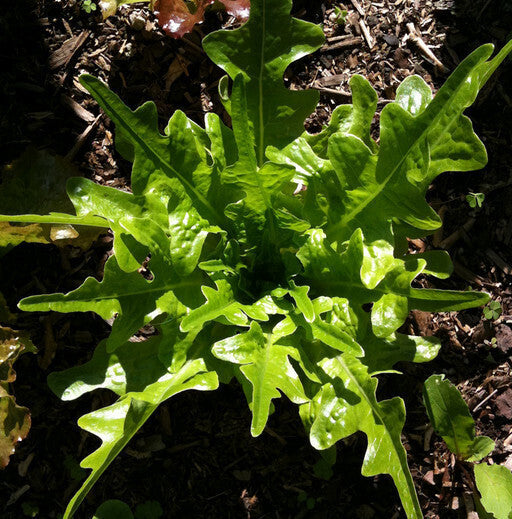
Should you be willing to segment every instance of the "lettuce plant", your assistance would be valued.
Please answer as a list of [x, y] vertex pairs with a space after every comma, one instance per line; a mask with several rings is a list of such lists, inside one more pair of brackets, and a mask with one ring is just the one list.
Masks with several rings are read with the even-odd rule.
[[[105, 319], [115, 318], [109, 337], [99, 344], [89, 362], [49, 376], [50, 387], [65, 401], [98, 388], [108, 388], [120, 397], [114, 404], [81, 417], [78, 426], [100, 437], [103, 444], [81, 463], [92, 472], [67, 507], [64, 518], [70, 519], [94, 483], [161, 402], [184, 390], [213, 390], [236, 377], [243, 387], [252, 413], [251, 434], [260, 435], [273, 409], [272, 401], [283, 394], [296, 404], [313, 446], [323, 450], [359, 430], [369, 438], [361, 472], [365, 475], [388, 474], [393, 478], [408, 518], [423, 517], [400, 436], [405, 420], [404, 402], [398, 397], [381, 401], [376, 398], [377, 374], [392, 371], [397, 361], [425, 362], [435, 357], [440, 347], [438, 339], [410, 336], [397, 332], [411, 309], [434, 311], [458, 310], [486, 304], [487, 294], [415, 288], [414, 281], [421, 272], [442, 278], [449, 276], [450, 262], [444, 251], [407, 255], [405, 237], [425, 236], [440, 226], [440, 220], [423, 198], [430, 182], [443, 171], [477, 169], [486, 163], [485, 149], [463, 112], [511, 48], [511, 43], [491, 61], [492, 45], [481, 46], [462, 62], [433, 100], [429, 87], [418, 77], [410, 77], [398, 88], [396, 101], [385, 106], [380, 118], [380, 143], [371, 139], [370, 128], [378, 97], [367, 81], [358, 75], [351, 80], [353, 103], [337, 108], [328, 127], [315, 136], [304, 132], [304, 120], [317, 106], [317, 92], [286, 90], [282, 76], [290, 63], [316, 50], [324, 41], [320, 27], [290, 17], [291, 0], [252, 0], [250, 19], [241, 29], [212, 33], [203, 40], [206, 52], [232, 79], [221, 81], [221, 95], [233, 121], [231, 130], [213, 112], [206, 115], [203, 129], [177, 110], [161, 135], [155, 105], [147, 102], [133, 112], [97, 78], [82, 75], [81, 81], [116, 125], [118, 151], [133, 162], [130, 194], [78, 178], [68, 180], [67, 189], [77, 214], [2, 216], [8, 221], [111, 227], [115, 245], [101, 281], [89, 278], [71, 293], [31, 296], [18, 304], [25, 311], [95, 312]], [[129, 340], [133, 335], [150, 322], [158, 333], [143, 342]], [[147, 265], [149, 275], [141, 275], [141, 264]]]

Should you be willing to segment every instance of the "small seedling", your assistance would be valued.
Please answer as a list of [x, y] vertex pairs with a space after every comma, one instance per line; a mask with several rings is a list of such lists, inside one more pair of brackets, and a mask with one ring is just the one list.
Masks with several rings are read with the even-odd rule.
[[23, 515], [27, 517], [33, 518], [38, 516], [39, 512], [39, 508], [35, 505], [32, 504], [28, 502], [24, 502], [23, 504], [22, 502], [22, 507]]
[[483, 203], [485, 199], [485, 195], [482, 193], [476, 193], [470, 192], [470, 193], [466, 195], [466, 200], [471, 208], [475, 208], [477, 207], [481, 208]]
[[97, 5], [91, 0], [83, 0], [82, 4], [82, 8], [85, 12], [89, 14], [97, 9]]
[[491, 301], [485, 308], [484, 306], [483, 313], [484, 317], [489, 320], [493, 320], [493, 321], [499, 318], [502, 312], [502, 308], [500, 303], [497, 301]]
[[342, 10], [340, 7], [336, 6], [334, 8], [334, 22], [339, 25], [344, 25], [346, 21], [346, 18], [348, 14], [348, 10]]

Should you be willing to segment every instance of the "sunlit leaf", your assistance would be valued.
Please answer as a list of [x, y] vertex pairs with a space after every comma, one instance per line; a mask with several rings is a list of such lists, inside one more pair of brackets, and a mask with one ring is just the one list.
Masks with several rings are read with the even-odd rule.
[[474, 466], [475, 478], [477, 487], [482, 497], [481, 502], [487, 512], [495, 519], [512, 519], [512, 473], [507, 467], [500, 465], [488, 465], [483, 463]]

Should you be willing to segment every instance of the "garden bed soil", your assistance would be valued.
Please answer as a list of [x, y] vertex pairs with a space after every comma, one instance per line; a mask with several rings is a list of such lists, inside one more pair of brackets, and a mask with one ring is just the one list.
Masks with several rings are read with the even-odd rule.
[[[496, 449], [487, 461], [512, 467], [512, 224], [512, 68], [510, 59], [494, 76], [469, 113], [489, 153], [489, 166], [478, 172], [441, 175], [428, 192], [429, 202], [443, 217], [443, 229], [427, 239], [411, 241], [411, 249], [446, 248], [456, 264], [454, 276], [444, 281], [421, 277], [419, 284], [441, 288], [485, 290], [502, 305], [502, 314], [495, 322], [484, 318], [481, 309], [432, 315], [413, 311], [405, 326], [409, 333], [438, 336], [443, 343], [438, 359], [426, 365], [400, 365], [403, 375], [382, 375], [378, 396], [401, 395], [409, 411], [403, 437], [425, 518], [470, 517], [473, 486], [470, 467], [456, 462], [430, 427], [421, 402], [422, 383], [431, 373], [443, 373], [458, 386], [472, 410], [479, 432], [496, 440]], [[77, 81], [84, 71], [103, 78], [133, 109], [150, 98], [156, 102], [162, 128], [174, 110], [180, 109], [200, 124], [207, 110], [223, 113], [216, 89], [221, 73], [201, 50], [202, 35], [234, 22], [221, 13], [209, 13], [204, 24], [180, 41], [163, 34], [148, 11], [136, 6], [122, 8], [117, 15], [103, 21], [98, 13], [86, 14], [77, 1], [21, 0], [0, 6], [0, 36], [2, 115], [0, 122], [0, 162], [8, 165], [30, 146], [70, 158], [82, 175], [105, 185], [129, 190], [130, 165], [118, 156], [113, 145], [114, 127]], [[320, 457], [309, 445], [295, 406], [282, 398], [261, 437], [250, 436], [250, 413], [241, 389], [233, 383], [212, 393], [185, 393], [164, 404], [108, 469], [76, 515], [77, 519], [90, 518], [97, 506], [107, 499], [119, 498], [133, 507], [152, 499], [161, 503], [165, 518], [403, 518], [397, 494], [389, 477], [362, 478], [359, 471], [367, 440], [359, 434], [339, 443], [332, 479], [322, 479], [314, 468]], [[321, 50], [293, 65], [286, 74], [286, 84], [292, 89], [315, 88], [321, 91], [321, 105], [307, 121], [308, 131], [318, 131], [338, 104], [350, 101], [348, 81], [355, 72], [367, 77], [378, 91], [380, 108], [393, 98], [399, 82], [411, 74], [420, 74], [436, 91], [461, 59], [480, 44], [493, 41], [499, 48], [511, 37], [512, 10], [508, 1], [424, 0], [344, 0], [348, 15], [345, 25], [335, 23], [332, 2], [295, 2], [294, 15], [324, 25], [327, 42]], [[58, 518], [85, 474], [77, 462], [98, 446], [98, 439], [77, 428], [77, 417], [112, 402], [111, 394], [99, 392], [72, 402], [61, 403], [46, 386], [47, 374], [88, 360], [96, 343], [108, 334], [109, 325], [93, 314], [18, 314], [16, 327], [30, 332], [40, 354], [23, 356], [16, 364], [18, 379], [13, 388], [18, 402], [32, 409], [32, 428], [27, 439], [20, 443], [0, 481], [0, 515], [6, 519], [18, 519], [37, 509], [41, 518]], [[18, 299], [36, 293], [75, 289], [88, 275], [99, 277], [113, 241], [110, 235], [102, 235], [87, 252], [71, 247], [60, 249], [50, 245], [22, 244], [0, 260], [0, 289], [14, 313]], [[486, 194], [482, 208], [470, 209], [465, 197], [472, 191]]]

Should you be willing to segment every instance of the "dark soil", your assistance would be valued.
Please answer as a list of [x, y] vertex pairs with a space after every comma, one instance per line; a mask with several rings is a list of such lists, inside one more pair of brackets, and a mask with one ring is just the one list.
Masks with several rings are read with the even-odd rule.
[[[380, 396], [401, 395], [409, 412], [403, 436], [425, 516], [431, 518], [471, 517], [472, 469], [455, 462], [440, 438], [431, 432], [421, 401], [422, 382], [433, 373], [445, 373], [462, 391], [477, 423], [477, 431], [496, 440], [496, 449], [487, 461], [512, 467], [512, 275], [512, 65], [510, 59], [494, 76], [469, 114], [489, 153], [489, 165], [480, 172], [442, 175], [429, 190], [429, 200], [444, 219], [443, 229], [427, 240], [410, 242], [413, 249], [446, 248], [454, 259], [455, 273], [447, 282], [422, 278], [423, 286], [485, 290], [502, 305], [503, 313], [495, 322], [484, 318], [481, 309], [433, 315], [413, 311], [406, 325], [410, 333], [440, 336], [442, 351], [432, 364], [399, 366], [404, 374], [381, 377]], [[0, 94], [2, 99], [0, 125], [0, 163], [9, 164], [31, 146], [69, 157], [84, 176], [106, 185], [129, 189], [130, 165], [118, 156], [113, 147], [113, 126], [76, 79], [84, 71], [103, 78], [133, 108], [150, 99], [155, 100], [163, 127], [176, 108], [200, 123], [206, 110], [223, 111], [217, 95], [217, 81], [221, 74], [200, 49], [201, 36], [229, 22], [225, 16], [211, 12], [202, 26], [182, 40], [173, 40], [162, 32], [146, 10], [131, 6], [103, 23], [99, 14], [87, 14], [72, 0], [18, 0], [0, 5]], [[133, 507], [152, 499], [161, 503], [165, 518], [403, 518], [396, 492], [389, 477], [363, 478], [359, 472], [367, 440], [359, 434], [339, 444], [333, 478], [324, 480], [314, 474], [319, 455], [311, 448], [295, 407], [282, 398], [263, 435], [253, 439], [249, 433], [250, 414], [239, 386], [230, 384], [213, 393], [182, 393], [160, 408], [103, 476], [75, 517], [88, 519], [101, 502], [117, 497]], [[290, 88], [317, 88], [322, 92], [321, 105], [308, 121], [308, 131], [318, 131], [338, 104], [349, 101], [348, 79], [356, 72], [368, 77], [379, 93], [380, 107], [393, 97], [400, 80], [416, 72], [436, 90], [441, 86], [448, 73], [432, 63], [408, 37], [411, 22], [448, 72], [476, 46], [492, 41], [499, 48], [512, 36], [512, 9], [508, 0], [481, 1], [451, 0], [359, 0], [374, 47], [360, 34], [359, 15], [350, 0], [344, 1], [350, 14], [344, 27], [333, 23], [331, 2], [295, 2], [294, 15], [323, 24], [328, 41], [326, 48], [293, 65], [285, 78]], [[77, 417], [111, 402], [111, 394], [99, 392], [76, 401], [63, 403], [46, 387], [47, 374], [87, 361], [98, 341], [107, 335], [110, 327], [94, 314], [18, 314], [16, 328], [28, 330], [41, 353], [22, 357], [16, 364], [18, 378], [13, 387], [18, 403], [31, 408], [33, 426], [27, 439], [20, 443], [0, 481], [0, 515], [6, 519], [22, 518], [30, 506], [38, 509], [40, 518], [58, 518], [83, 477], [77, 463], [98, 446], [98, 440], [77, 428]], [[0, 261], [0, 287], [13, 313], [20, 298], [40, 292], [69, 291], [90, 275], [99, 277], [113, 240], [108, 235], [100, 237], [86, 253], [72, 247], [58, 249], [51, 245], [23, 244], [11, 250]], [[469, 192], [483, 192], [486, 197], [482, 208], [471, 209], [465, 198]], [[337, 36], [362, 37], [357, 46], [336, 48]]]

